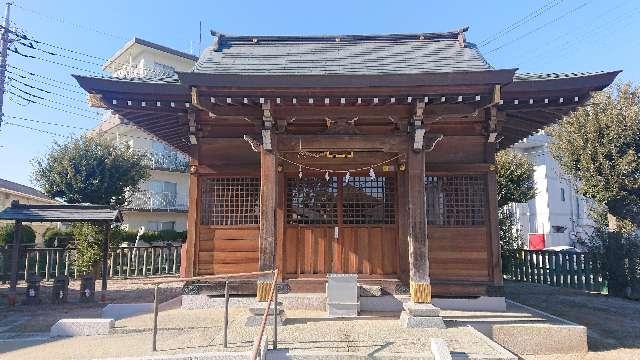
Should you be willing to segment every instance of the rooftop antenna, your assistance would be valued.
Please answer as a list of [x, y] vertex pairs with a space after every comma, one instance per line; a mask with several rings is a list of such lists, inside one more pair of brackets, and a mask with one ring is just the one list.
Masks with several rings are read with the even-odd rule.
[[198, 53], [200, 54], [202, 50], [202, 21], [199, 21], [199, 42]]

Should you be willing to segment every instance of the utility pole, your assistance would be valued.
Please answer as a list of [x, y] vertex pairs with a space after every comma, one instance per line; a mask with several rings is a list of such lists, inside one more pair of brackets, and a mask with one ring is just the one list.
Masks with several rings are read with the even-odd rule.
[[3, 108], [5, 88], [6, 71], [7, 63], [7, 58], [9, 42], [10, 13], [10, 8], [12, 4], [9, 0], [6, 4], [6, 9], [4, 21], [4, 27], [2, 30], [2, 34], [0, 38], [0, 130], [2, 125], [3, 115]]

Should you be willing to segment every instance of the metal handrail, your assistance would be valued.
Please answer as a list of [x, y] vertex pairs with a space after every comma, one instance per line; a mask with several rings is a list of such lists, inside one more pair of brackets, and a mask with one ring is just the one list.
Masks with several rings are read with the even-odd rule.
[[[260, 349], [260, 345], [266, 325], [272, 301], [276, 292], [276, 285], [277, 281], [278, 269], [275, 269], [274, 272], [273, 280], [272, 280], [270, 293], [261, 324], [260, 330], [255, 340], [254, 341], [252, 353], [252, 360], [256, 360]], [[277, 304], [274, 307], [274, 333], [277, 334]]]
[[[159, 286], [163, 284], [192, 281], [225, 280], [225, 305], [223, 341], [223, 346], [227, 348], [228, 319], [229, 297], [229, 290], [228, 285], [231, 280], [242, 280], [270, 274], [274, 274], [274, 276], [269, 301], [265, 315], [268, 315], [268, 310], [274, 295], [275, 284], [277, 279], [278, 269], [271, 271], [264, 271], [254, 272], [204, 276], [184, 278], [164, 279], [149, 281], [142, 281], [141, 284], [154, 285], [153, 331], [152, 340], [152, 351], [157, 351], [158, 314], [159, 310]], [[260, 337], [258, 344], [262, 337], [262, 333], [267, 320], [263, 317], [262, 327], [260, 333]], [[277, 321], [277, 311], [275, 316]]]

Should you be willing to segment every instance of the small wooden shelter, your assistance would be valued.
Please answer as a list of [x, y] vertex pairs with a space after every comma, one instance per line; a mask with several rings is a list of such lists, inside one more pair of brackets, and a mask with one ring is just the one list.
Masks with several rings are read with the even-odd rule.
[[[432, 296], [493, 296], [501, 294], [502, 280], [497, 221], [495, 153], [561, 118], [586, 102], [592, 92], [607, 87], [619, 72], [529, 74], [491, 67], [473, 44], [465, 40], [466, 28], [451, 32], [383, 35], [297, 36], [228, 36], [212, 31], [213, 42], [190, 72], [127, 79], [75, 76], [94, 106], [109, 109], [191, 157], [188, 229], [183, 275], [188, 276], [281, 269], [281, 279], [294, 291], [324, 291], [326, 273], [357, 273], [360, 281], [381, 284], [393, 291], [408, 285], [414, 302], [429, 302]], [[258, 298], [264, 298], [265, 284], [258, 282]]]
[[107, 290], [108, 260], [109, 242], [112, 223], [122, 222], [122, 216], [120, 210], [112, 210], [108, 206], [90, 205], [43, 205], [21, 204], [17, 201], [13, 201], [10, 207], [0, 211], [0, 220], [11, 220], [15, 221], [14, 232], [14, 242], [12, 247], [9, 304], [14, 305], [16, 300], [16, 293], [18, 269], [18, 261], [20, 254], [21, 225], [25, 222], [62, 222], [66, 223], [77, 222], [87, 222], [101, 224], [105, 230], [102, 247], [101, 272], [102, 273], [101, 296], [103, 300]]

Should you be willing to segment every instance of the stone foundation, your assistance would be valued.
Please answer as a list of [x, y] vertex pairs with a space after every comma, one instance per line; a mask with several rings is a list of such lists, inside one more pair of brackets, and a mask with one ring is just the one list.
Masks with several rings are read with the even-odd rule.
[[400, 318], [400, 322], [403, 327], [410, 328], [435, 328], [444, 329], [445, 327], [442, 317], [440, 315], [440, 309], [430, 304], [418, 304], [411, 302], [404, 304], [404, 310], [401, 314]]

